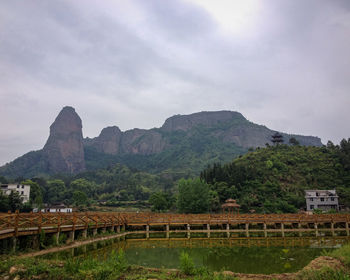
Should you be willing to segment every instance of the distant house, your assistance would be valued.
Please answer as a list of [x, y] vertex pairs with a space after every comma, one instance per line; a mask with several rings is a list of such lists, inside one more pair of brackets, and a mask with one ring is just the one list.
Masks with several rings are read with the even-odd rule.
[[[69, 213], [73, 212], [73, 209], [64, 205], [65, 204], [58, 204], [56, 205], [46, 206], [42, 209], [40, 210], [41, 212], [50, 213]], [[39, 209], [35, 208], [34, 210], [33, 208], [33, 212], [39, 212]]]
[[338, 197], [335, 190], [306, 190], [305, 192], [306, 206], [307, 204], [306, 210], [309, 211], [313, 211], [314, 209], [318, 209], [327, 211], [333, 209], [337, 211], [339, 210]]
[[1, 190], [4, 194], [9, 195], [10, 195], [12, 191], [14, 191], [18, 192], [23, 202], [24, 203], [28, 202], [30, 197], [30, 185], [16, 184], [1, 184]]

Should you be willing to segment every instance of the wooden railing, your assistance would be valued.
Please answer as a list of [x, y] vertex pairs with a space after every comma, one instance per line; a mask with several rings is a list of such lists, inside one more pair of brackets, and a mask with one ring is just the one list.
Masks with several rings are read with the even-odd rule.
[[193, 225], [198, 224], [207, 224], [211, 225], [218, 224], [246, 224], [263, 223], [267, 224], [280, 223], [299, 223], [303, 224], [308, 223], [320, 224], [325, 223], [345, 223], [347, 228], [350, 221], [350, 214], [323, 214], [317, 215], [295, 214], [241, 214], [237, 215], [231, 214], [172, 214], [142, 213], [127, 213], [105, 212], [74, 212], [72, 213], [24, 213], [0, 214], [0, 239], [14, 236], [35, 234], [40, 233], [42, 229], [56, 232], [81, 229], [95, 228], [103, 228], [117, 226], [128, 225], [132, 226], [139, 225], [164, 225], [189, 224]]
[[0, 214], [0, 239], [12, 236], [25, 235], [39, 233], [44, 229], [45, 230], [56, 232], [67, 230], [74, 230], [78, 228], [104, 228], [106, 227], [122, 225], [126, 223], [126, 215], [119, 213], [81, 212], [75, 212], [71, 213], [20, 213]]
[[140, 224], [221, 224], [228, 223], [232, 224], [243, 223], [325, 223], [350, 222], [350, 214], [321, 214], [317, 215], [295, 214], [167, 214], [145, 213], [126, 213], [127, 224], [133, 225]]

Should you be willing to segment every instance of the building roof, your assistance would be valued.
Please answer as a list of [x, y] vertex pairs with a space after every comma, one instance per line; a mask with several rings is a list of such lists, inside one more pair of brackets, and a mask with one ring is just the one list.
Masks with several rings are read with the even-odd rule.
[[336, 193], [336, 190], [305, 190], [305, 196], [307, 197], [314, 196], [312, 197], [317, 196], [325, 196], [338, 197]]
[[236, 203], [236, 200], [229, 198], [231, 199], [227, 199], [223, 205], [222, 203], [222, 208], [231, 208], [229, 207], [235, 208], [239, 208], [240, 206], [240, 205]]

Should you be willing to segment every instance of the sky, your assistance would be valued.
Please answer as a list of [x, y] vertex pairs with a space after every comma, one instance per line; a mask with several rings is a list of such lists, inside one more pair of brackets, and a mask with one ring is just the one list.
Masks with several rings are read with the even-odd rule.
[[318, 136], [325, 143], [330, 140], [337, 144], [341, 139], [350, 137], [350, 0], [292, 0], [286, 1], [264, 0], [42, 0], [3, 0], [0, 4], [0, 165], [13, 160], [27, 152], [42, 149], [49, 135], [49, 127], [63, 106], [73, 106], [82, 119], [84, 137], [96, 137], [105, 126], [116, 125], [123, 129], [160, 127], [168, 117], [177, 114], [188, 114], [201, 111], [231, 110], [240, 112], [249, 120], [273, 129], [289, 133]]

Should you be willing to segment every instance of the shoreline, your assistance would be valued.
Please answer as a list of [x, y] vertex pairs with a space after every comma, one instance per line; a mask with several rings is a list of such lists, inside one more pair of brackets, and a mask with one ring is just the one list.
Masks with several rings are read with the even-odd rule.
[[[330, 269], [336, 271], [346, 271], [346, 266], [337, 258], [326, 256], [319, 256], [311, 261], [310, 263], [298, 271], [289, 273], [263, 274], [258, 274], [240, 273], [231, 271], [213, 272], [214, 275], [222, 275], [231, 279], [255, 279], [259, 280], [262, 279], [303, 279], [303, 275], [309, 273], [315, 273], [326, 269]], [[86, 240], [79, 241], [69, 244], [33, 252], [21, 254], [13, 257], [21, 260], [28, 258], [33, 258], [44, 255], [78, 247], [101, 241], [123, 237], [134, 232], [124, 232], [122, 233], [114, 234], [106, 236], [102, 236]], [[165, 273], [169, 275], [175, 275], [181, 279], [191, 279], [191, 276], [185, 275], [178, 269], [167, 269], [138, 266], [134, 265], [130, 265], [128, 271], [124, 273], [125, 276], [135, 273], [140, 275], [146, 273], [157, 273], [161, 275]], [[167, 278], [156, 278], [159, 279], [169, 279]]]

